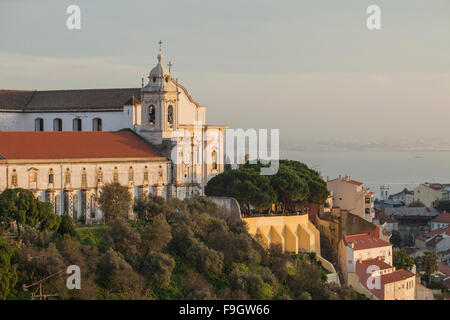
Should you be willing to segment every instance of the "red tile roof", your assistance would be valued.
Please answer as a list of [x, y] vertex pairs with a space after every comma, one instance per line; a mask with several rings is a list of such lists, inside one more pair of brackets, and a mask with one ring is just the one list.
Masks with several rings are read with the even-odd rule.
[[374, 265], [379, 267], [381, 269], [379, 270], [384, 270], [393, 268], [394, 267], [390, 265], [385, 262], [380, 258], [376, 258], [374, 259], [364, 260], [362, 261], [358, 260], [357, 263], [364, 267], [367, 270], [368, 267]]
[[450, 223], [450, 213], [442, 212], [444, 213], [441, 213], [436, 217], [433, 219], [432, 218], [432, 222], [437, 222]]
[[354, 245], [353, 249], [356, 250], [361, 250], [382, 247], [391, 246], [393, 245], [389, 242], [382, 240], [381, 239], [371, 235], [368, 233], [361, 233], [363, 234], [359, 234], [344, 236], [344, 243], [347, 245], [353, 243]]
[[73, 159], [96, 158], [158, 158], [165, 159], [141, 138], [129, 130], [124, 130], [115, 132], [75, 132], [71, 131], [63, 132], [0, 132], [0, 159], [12, 160], [25, 159]]
[[438, 271], [442, 273], [448, 275], [446, 276], [450, 276], [450, 266], [446, 264], [442, 263], [438, 263]]
[[425, 241], [432, 238], [433, 236], [440, 235], [444, 233], [450, 236], [450, 226], [448, 226], [444, 228], [439, 228], [422, 235], [417, 236], [415, 237]]
[[415, 276], [412, 272], [402, 269], [400, 269], [387, 274], [381, 275], [381, 281], [384, 285], [385, 284], [391, 283], [407, 279]]

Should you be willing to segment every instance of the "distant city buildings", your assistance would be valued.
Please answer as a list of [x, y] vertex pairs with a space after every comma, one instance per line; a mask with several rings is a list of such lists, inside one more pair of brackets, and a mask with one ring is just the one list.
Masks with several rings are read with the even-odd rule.
[[448, 227], [450, 224], [450, 213], [444, 212], [442, 213], [441, 213], [431, 221], [431, 229], [432, 231], [437, 229], [444, 228]]
[[394, 202], [401, 202], [404, 203], [402, 204], [407, 206], [414, 202], [414, 192], [413, 190], [409, 190], [406, 188], [405, 188], [400, 192], [389, 196], [389, 200], [391, 200]]
[[425, 206], [430, 208], [435, 206], [436, 201], [450, 200], [450, 184], [430, 183], [425, 183], [420, 185], [414, 189], [414, 202], [422, 202]]

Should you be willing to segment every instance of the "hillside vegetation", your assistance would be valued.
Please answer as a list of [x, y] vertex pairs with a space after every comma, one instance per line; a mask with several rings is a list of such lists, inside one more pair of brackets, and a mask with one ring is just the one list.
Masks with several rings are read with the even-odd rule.
[[[336, 288], [325, 283], [326, 275], [313, 254], [303, 254], [293, 255], [281, 252], [279, 247], [264, 248], [248, 234], [244, 221], [229, 219], [222, 210], [205, 197], [196, 197], [184, 200], [172, 199], [166, 201], [156, 196], [141, 201], [135, 206], [140, 218], [134, 222], [118, 217], [114, 218], [105, 226], [77, 229], [75, 235], [70, 225], [71, 217], [65, 216], [63, 227], [49, 230], [28, 226], [22, 232], [22, 242], [0, 240], [0, 298], [17, 299], [29, 299], [37, 287], [31, 287], [27, 292], [21, 288], [50, 275], [63, 271], [45, 282], [44, 293], [57, 295], [56, 299], [353, 299], [359, 296], [347, 288]], [[65, 285], [67, 275], [64, 270], [73, 263], [81, 268], [81, 290], [68, 290]]]

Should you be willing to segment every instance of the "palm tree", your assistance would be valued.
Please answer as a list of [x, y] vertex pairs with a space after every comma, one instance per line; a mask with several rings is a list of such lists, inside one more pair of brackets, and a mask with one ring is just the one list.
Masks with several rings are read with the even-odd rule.
[[431, 275], [437, 271], [438, 269], [438, 258], [434, 251], [425, 251], [423, 256], [421, 260], [422, 268], [425, 272], [428, 277], [428, 283], [431, 283]]

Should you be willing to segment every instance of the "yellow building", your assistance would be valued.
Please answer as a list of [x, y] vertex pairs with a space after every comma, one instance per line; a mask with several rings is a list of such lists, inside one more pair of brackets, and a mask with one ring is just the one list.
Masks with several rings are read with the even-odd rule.
[[267, 216], [243, 218], [242, 220], [246, 222], [248, 226], [248, 231], [250, 234], [258, 236], [264, 245], [268, 246], [272, 244], [280, 244], [283, 250], [297, 253], [302, 249], [308, 252], [316, 252], [317, 255], [320, 255], [320, 235], [319, 230], [308, 220], [308, 214], [304, 214], [302, 215], [280, 216]]

